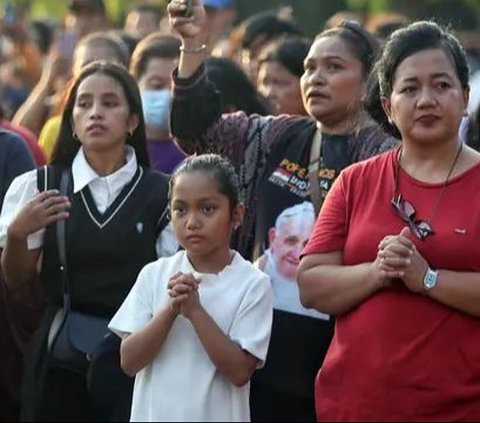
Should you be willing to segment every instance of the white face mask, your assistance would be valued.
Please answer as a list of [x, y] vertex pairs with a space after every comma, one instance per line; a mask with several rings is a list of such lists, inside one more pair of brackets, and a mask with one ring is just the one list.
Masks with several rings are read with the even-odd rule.
[[169, 89], [162, 89], [160, 90], [146, 90], [141, 92], [141, 96], [144, 116], [146, 126], [161, 131], [168, 131], [169, 127], [169, 119], [171, 100], [171, 94]]

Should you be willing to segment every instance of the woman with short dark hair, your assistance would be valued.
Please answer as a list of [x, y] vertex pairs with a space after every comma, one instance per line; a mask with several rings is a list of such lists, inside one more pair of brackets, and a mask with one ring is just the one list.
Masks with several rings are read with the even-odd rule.
[[335, 335], [316, 381], [316, 408], [318, 421], [476, 421], [480, 419], [480, 229], [480, 154], [462, 143], [459, 137], [459, 127], [468, 103], [468, 68], [464, 51], [457, 40], [446, 30], [434, 23], [422, 21], [394, 32], [386, 45], [377, 67], [380, 94], [377, 103], [382, 105], [386, 118], [384, 122], [401, 135], [402, 145], [397, 149], [355, 165], [343, 171], [329, 193], [301, 260], [298, 275], [302, 304], [336, 316]]

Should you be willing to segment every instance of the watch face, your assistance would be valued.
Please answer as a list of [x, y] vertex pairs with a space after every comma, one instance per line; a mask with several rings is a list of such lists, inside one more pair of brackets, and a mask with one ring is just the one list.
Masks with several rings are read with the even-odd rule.
[[426, 289], [430, 289], [433, 288], [436, 284], [437, 278], [437, 274], [436, 272], [429, 269], [427, 272], [427, 273], [424, 280], [424, 285]]
[[435, 282], [433, 278], [429, 277], [428, 277], [426, 281], [426, 285], [427, 287], [431, 287], [433, 286]]

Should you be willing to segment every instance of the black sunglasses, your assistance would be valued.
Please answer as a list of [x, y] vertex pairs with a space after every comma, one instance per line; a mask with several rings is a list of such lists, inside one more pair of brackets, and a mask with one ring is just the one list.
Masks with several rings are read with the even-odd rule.
[[415, 216], [416, 212], [412, 204], [403, 198], [400, 193], [392, 198], [391, 203], [396, 212], [404, 221], [408, 223], [409, 227], [417, 238], [423, 241], [427, 236], [436, 234], [428, 222], [419, 220], [415, 220]]

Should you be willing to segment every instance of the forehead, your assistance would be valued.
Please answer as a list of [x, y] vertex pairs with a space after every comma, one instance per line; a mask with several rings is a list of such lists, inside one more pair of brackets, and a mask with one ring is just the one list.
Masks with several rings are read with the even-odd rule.
[[77, 92], [77, 97], [83, 94], [97, 94], [101, 95], [107, 93], [112, 93], [116, 94], [121, 97], [125, 98], [125, 94], [122, 85], [116, 79], [111, 76], [101, 73], [95, 73], [88, 76], [79, 84]]
[[345, 60], [350, 60], [354, 61], [359, 62], [359, 61], [352, 52], [349, 43], [342, 38], [341, 36], [337, 35], [328, 36], [322, 37], [314, 41], [306, 58], [315, 60], [320, 59], [327, 57], [336, 56], [340, 57]]
[[177, 176], [173, 187], [172, 196], [172, 200], [180, 200], [186, 202], [194, 202], [202, 199], [223, 197], [219, 190], [218, 183], [209, 174], [202, 172], [196, 172], [184, 173]]
[[147, 65], [145, 71], [145, 76], [149, 76], [170, 77], [178, 62], [178, 58], [162, 58], [154, 57], [147, 61]]
[[315, 218], [314, 214], [300, 213], [285, 217], [280, 220], [277, 230], [280, 234], [286, 236], [294, 235], [298, 235], [298, 236], [307, 234], [308, 237], [315, 223]]
[[105, 43], [99, 42], [98, 44], [88, 43], [80, 45], [75, 53], [75, 66], [82, 67], [94, 61], [99, 60], [113, 61], [118, 62], [118, 56], [114, 50], [109, 46]]
[[423, 50], [413, 54], [404, 59], [398, 66], [394, 74], [394, 83], [400, 81], [407, 79], [417, 79], [425, 77], [431, 77], [442, 74], [447, 74], [453, 78], [458, 79], [455, 65], [452, 57], [442, 49], [438, 48], [439, 49], [433, 49]]

